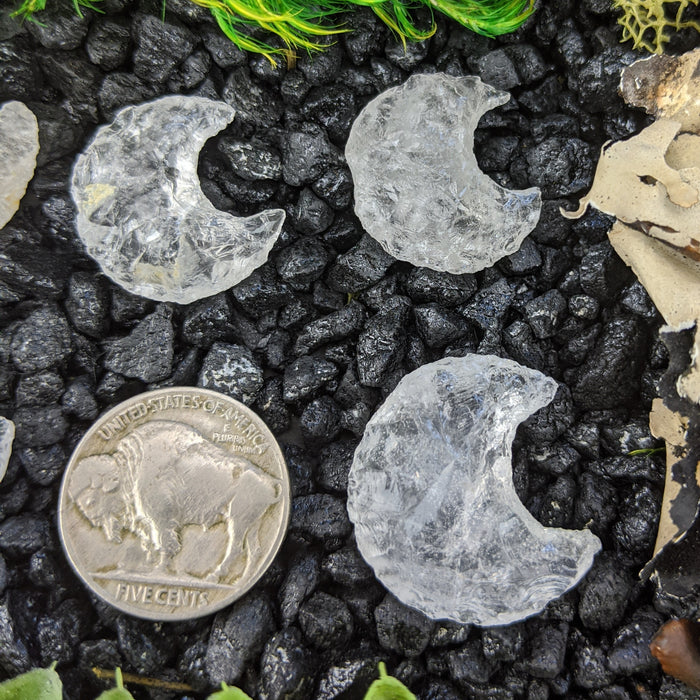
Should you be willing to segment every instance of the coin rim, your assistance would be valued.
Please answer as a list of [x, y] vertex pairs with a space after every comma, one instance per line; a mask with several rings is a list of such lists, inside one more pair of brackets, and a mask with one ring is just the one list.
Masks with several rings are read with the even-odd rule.
[[[200, 618], [215, 613], [242, 598], [265, 574], [278, 554], [287, 534], [291, 511], [291, 486], [288, 468], [284, 456], [277, 440], [268, 426], [256, 412], [241, 402], [223, 393], [198, 387], [186, 386], [179, 386], [152, 390], [138, 394], [119, 403], [98, 417], [88, 429], [76, 446], [66, 464], [59, 492], [57, 517], [58, 533], [65, 556], [78, 578], [89, 591], [114, 608], [133, 616], [154, 621], [179, 621]], [[193, 611], [189, 608], [181, 614], [175, 613], [165, 616], [153, 613], [111, 600], [97, 589], [92, 580], [88, 580], [76, 563], [74, 549], [69, 540], [64, 534], [64, 523], [63, 508], [68, 476], [74, 461], [86, 442], [97, 432], [99, 426], [113, 414], [117, 414], [123, 411], [123, 407], [138, 398], [175, 393], [181, 393], [185, 391], [200, 393], [219, 400], [224, 399], [252, 414], [260, 421], [269, 438], [270, 446], [275, 452], [281, 466], [284, 494], [282, 523], [274, 545], [269, 551], [259, 572], [246, 586], [236, 593], [235, 598], [225, 598], [220, 602], [208, 606], [202, 611]]]

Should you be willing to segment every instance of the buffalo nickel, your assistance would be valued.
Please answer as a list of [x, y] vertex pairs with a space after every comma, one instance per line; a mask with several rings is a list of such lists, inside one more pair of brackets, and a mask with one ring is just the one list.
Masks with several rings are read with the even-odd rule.
[[272, 562], [285, 536], [290, 511], [290, 489], [288, 473], [279, 446], [261, 419], [243, 404], [215, 392], [196, 388], [170, 388], [141, 394], [116, 406], [97, 421], [76, 447], [64, 475], [59, 500], [59, 531], [66, 554], [76, 572], [93, 592], [123, 612], [154, 620], [181, 620], [209, 614], [233, 602], [253, 586]]

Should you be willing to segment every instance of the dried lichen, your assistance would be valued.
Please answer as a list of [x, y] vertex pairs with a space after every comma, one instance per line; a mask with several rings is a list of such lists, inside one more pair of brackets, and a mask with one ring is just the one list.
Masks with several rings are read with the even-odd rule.
[[635, 49], [644, 49], [652, 53], [661, 54], [664, 50], [664, 46], [670, 39], [669, 31], [677, 31], [688, 27], [700, 32], [700, 24], [693, 20], [684, 19], [684, 13], [690, 4], [698, 5], [699, 0], [613, 0], [613, 6], [620, 9], [623, 13], [618, 22], [622, 28], [622, 42], [632, 40]]

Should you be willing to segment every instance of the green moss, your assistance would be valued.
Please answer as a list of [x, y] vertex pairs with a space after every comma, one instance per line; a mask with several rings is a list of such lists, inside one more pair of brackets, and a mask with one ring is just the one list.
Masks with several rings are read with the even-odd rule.
[[[489, 37], [514, 31], [534, 12], [534, 0], [324, 0], [314, 4], [306, 0], [190, 0], [196, 4], [208, 8], [224, 33], [241, 49], [264, 54], [274, 62], [275, 55], [287, 55], [300, 49], [310, 52], [323, 49], [327, 44], [327, 37], [347, 31], [337, 20], [341, 13], [361, 6], [371, 8], [402, 42], [424, 40], [435, 32], [434, 20], [427, 26], [422, 27], [415, 17], [415, 10], [439, 11], [473, 31]], [[13, 15], [31, 19], [45, 8], [47, 0], [23, 0]], [[80, 15], [81, 7], [99, 9], [99, 0], [71, 0]], [[260, 39], [254, 34], [259, 27], [277, 37], [277, 43]]]
[[613, 6], [621, 10], [622, 14], [618, 21], [622, 28], [622, 42], [632, 40], [635, 49], [644, 49], [652, 53], [661, 54], [664, 50], [664, 46], [670, 39], [669, 31], [676, 31], [686, 28], [692, 28], [700, 33], [700, 24], [692, 20], [684, 20], [684, 13], [690, 4], [698, 6], [699, 0], [613, 0]]

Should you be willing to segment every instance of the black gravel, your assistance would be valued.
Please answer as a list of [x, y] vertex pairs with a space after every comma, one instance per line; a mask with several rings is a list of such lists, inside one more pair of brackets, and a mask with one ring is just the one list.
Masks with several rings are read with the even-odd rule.
[[[590, 183], [601, 144], [635, 133], [648, 122], [642, 113], [626, 108], [616, 92], [619, 71], [636, 56], [618, 42], [620, 33], [607, 0], [544, 0], [522, 30], [494, 41], [472, 34], [439, 16], [436, 36], [404, 50], [370, 11], [347, 17], [353, 30], [316, 57], [302, 55], [292, 70], [238, 50], [223, 37], [205, 10], [186, 0], [169, 0], [164, 22], [159, 1], [104, 0], [99, 13], [76, 16], [70, 2], [55, 2], [43, 23], [0, 22], [0, 100], [23, 99], [39, 117], [41, 145], [39, 167], [19, 211], [0, 236], [0, 411], [18, 426], [14, 452], [0, 491], [0, 677], [57, 661], [69, 699], [93, 699], [103, 686], [89, 670], [96, 665], [191, 684], [190, 694], [133, 688], [136, 698], [202, 698], [224, 680], [263, 700], [361, 699], [381, 660], [423, 700], [470, 698], [516, 699], [675, 700], [699, 696], [663, 675], [648, 651], [649, 637], [675, 610], [655, 603], [655, 590], [637, 574], [651, 556], [663, 485], [663, 458], [628, 454], [655, 445], [646, 418], [668, 356], [656, 338], [661, 321], [646, 294], [606, 241], [611, 218], [592, 212], [576, 223], [559, 216], [559, 206], [573, 208]], [[471, 352], [498, 354], [543, 371], [561, 384], [555, 401], [520, 428], [514, 446], [514, 479], [519, 495], [532, 514], [547, 525], [593, 529], [605, 548], [580, 586], [529, 620], [502, 628], [483, 629], [427, 619], [386, 592], [358, 553], [345, 506], [348, 469], [367, 420], [403, 376], [423, 363]], [[235, 605], [210, 617], [179, 624], [155, 624], [124, 616], [89, 595], [71, 572], [60, 547], [55, 523], [59, 481], [70, 451], [94, 419], [111, 405], [150, 388], [181, 384], [210, 387], [243, 401], [263, 416], [285, 449], [294, 496], [289, 534], [277, 560], [259, 584]], [[287, 210], [287, 224], [267, 263], [236, 288], [187, 306], [159, 304], [128, 294], [103, 276], [76, 236], [68, 184], [71, 165], [94, 131], [124, 106], [174, 92], [224, 99], [238, 111], [234, 123], [206, 145], [199, 162], [202, 187], [215, 206], [240, 216], [274, 206]], [[342, 153], [351, 123], [367, 100], [418, 71], [476, 75], [512, 93], [510, 103], [484, 116], [475, 137], [480, 167], [506, 187], [540, 186], [545, 199], [540, 223], [518, 252], [477, 275], [449, 275], [395, 261], [362, 228], [352, 212], [352, 181]], [[680, 34], [671, 48], [686, 51], [697, 38]]]

